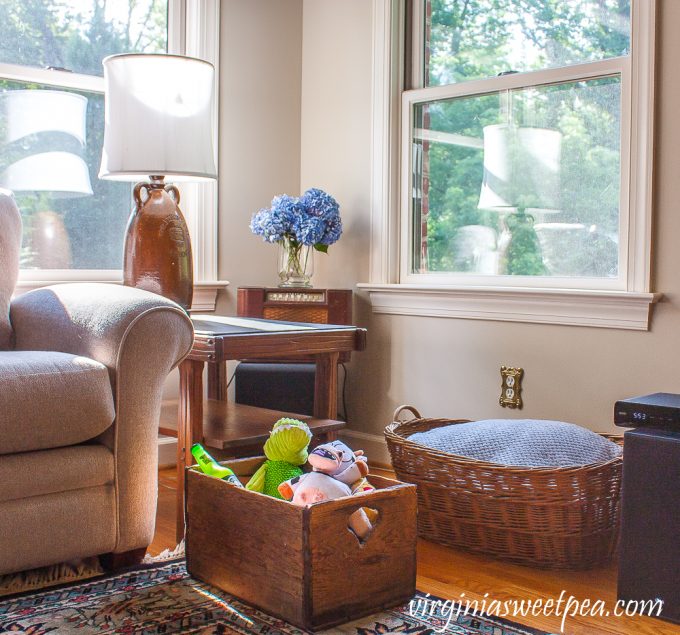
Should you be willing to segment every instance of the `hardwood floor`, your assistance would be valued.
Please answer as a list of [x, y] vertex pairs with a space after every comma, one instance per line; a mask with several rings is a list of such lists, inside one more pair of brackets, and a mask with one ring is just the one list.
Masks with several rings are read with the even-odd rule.
[[153, 542], [149, 547], [147, 551], [152, 555], [157, 555], [165, 549], [173, 549], [176, 545], [175, 535], [176, 507], [176, 469], [174, 467], [159, 469], [159, 479], [158, 504], [156, 520], [156, 528]]
[[[495, 600], [557, 600], [562, 592], [581, 601], [588, 599], [593, 603], [599, 600], [606, 602], [606, 610], [612, 611], [616, 602], [616, 565], [589, 571], [572, 572], [539, 570], [509, 564], [488, 558], [468, 554], [425, 541], [420, 539], [418, 546], [418, 571], [417, 586], [419, 590], [447, 599], [458, 601], [468, 599], [480, 602]], [[573, 616], [566, 619], [564, 635], [680, 635], [680, 627], [661, 620], [642, 617], [612, 617]], [[159, 474], [159, 500], [155, 538], [148, 551], [154, 555], [165, 549], [175, 547], [175, 469], [162, 469]], [[526, 615], [508, 619], [552, 633], [561, 633], [561, 617]]]

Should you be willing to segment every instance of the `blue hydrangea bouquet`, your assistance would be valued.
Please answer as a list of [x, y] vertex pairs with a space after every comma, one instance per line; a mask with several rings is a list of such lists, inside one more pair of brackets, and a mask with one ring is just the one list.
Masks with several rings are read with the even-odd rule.
[[328, 246], [336, 242], [342, 234], [342, 224], [337, 201], [327, 193], [317, 188], [311, 188], [300, 197], [293, 197], [286, 195], [277, 196], [272, 200], [270, 208], [262, 209], [253, 215], [250, 225], [251, 232], [262, 237], [267, 242], [280, 244], [279, 268], [280, 286], [292, 286], [307, 287], [311, 286], [311, 276], [313, 272], [313, 250], [327, 252]]

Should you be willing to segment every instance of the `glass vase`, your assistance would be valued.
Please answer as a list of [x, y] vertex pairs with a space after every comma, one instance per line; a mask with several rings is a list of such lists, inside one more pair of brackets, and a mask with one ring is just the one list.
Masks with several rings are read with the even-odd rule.
[[311, 278], [313, 274], [313, 254], [314, 250], [312, 246], [306, 246], [295, 241], [286, 238], [279, 243], [279, 262], [278, 267], [280, 282], [278, 287], [312, 287]]

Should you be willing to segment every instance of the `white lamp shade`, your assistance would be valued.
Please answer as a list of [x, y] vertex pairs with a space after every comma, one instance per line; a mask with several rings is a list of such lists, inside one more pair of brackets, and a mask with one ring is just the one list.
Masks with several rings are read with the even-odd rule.
[[105, 131], [100, 178], [125, 181], [145, 180], [151, 175], [172, 176], [172, 181], [212, 179], [217, 178], [214, 153], [213, 135], [214, 67], [205, 61], [181, 56], [168, 55], [126, 54], [107, 57], [103, 62], [106, 89], [105, 106]]
[[562, 134], [557, 130], [498, 124], [484, 127], [484, 175], [478, 207], [494, 211], [508, 211], [508, 208], [518, 208], [549, 212], [558, 211], [560, 206], [560, 167]]
[[0, 186], [16, 192], [27, 191], [49, 191], [53, 197], [74, 197], [92, 195], [88, 168], [80, 153], [85, 145], [87, 99], [81, 95], [64, 91], [36, 90], [11, 90], [0, 94], [0, 117], [2, 136], [3, 156], [11, 162], [0, 175]]

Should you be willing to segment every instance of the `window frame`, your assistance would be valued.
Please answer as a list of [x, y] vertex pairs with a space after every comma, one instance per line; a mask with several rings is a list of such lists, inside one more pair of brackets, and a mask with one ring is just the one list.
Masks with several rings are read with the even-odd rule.
[[[194, 262], [194, 300], [191, 310], [210, 311], [215, 309], [217, 292], [229, 284], [218, 279], [218, 181], [206, 181], [198, 183], [182, 183], [178, 185], [181, 195], [181, 205], [192, 239]], [[213, 111], [215, 163], [217, 167], [219, 131], [219, 3], [212, 0], [168, 0], [168, 52], [200, 58], [212, 63], [215, 68], [215, 99]], [[105, 94], [104, 77], [78, 73], [12, 64], [0, 63], [0, 79], [33, 82], [55, 87]], [[69, 282], [111, 282], [122, 283], [122, 268], [111, 270], [70, 269], [66, 270], [20, 269], [16, 294], [47, 285]]]
[[[370, 294], [374, 312], [381, 313], [581, 325], [648, 330], [651, 307], [662, 295], [650, 292], [654, 83], [654, 63], [656, 0], [631, 0], [631, 55], [559, 68], [474, 80], [452, 85], [404, 90], [407, 0], [373, 0], [373, 120], [371, 215], [371, 254], [368, 283], [358, 284]], [[621, 73], [622, 176], [620, 240], [624, 244], [617, 281], [567, 279], [529, 277], [422, 274], [410, 274], [410, 201], [411, 137], [413, 105], [435, 99], [492, 92], [538, 84], [545, 84]], [[417, 14], [412, 21], [417, 32], [422, 21]], [[414, 61], [411, 72], [418, 77], [418, 64]], [[573, 285], [574, 280], [583, 280], [586, 284]]]

